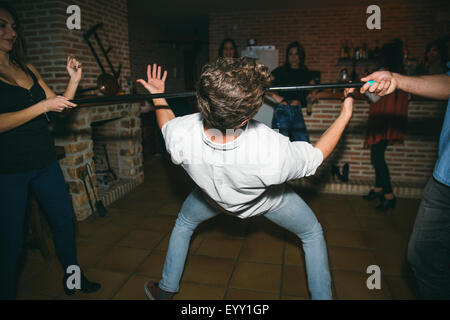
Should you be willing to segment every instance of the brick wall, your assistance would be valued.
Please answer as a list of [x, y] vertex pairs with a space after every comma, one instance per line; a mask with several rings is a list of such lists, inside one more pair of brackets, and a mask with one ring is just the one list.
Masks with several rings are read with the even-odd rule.
[[[112, 64], [116, 70], [121, 62], [122, 70], [120, 78], [121, 88], [128, 92], [128, 87], [125, 79], [130, 76], [129, 48], [128, 39], [128, 16], [126, 0], [100, 0], [96, 1], [80, 0], [75, 1], [65, 0], [10, 0], [9, 3], [17, 10], [24, 30], [23, 34], [28, 48], [27, 58], [39, 71], [48, 85], [57, 93], [64, 92], [68, 79], [65, 67], [68, 54], [73, 54], [83, 65], [83, 77], [80, 87], [86, 88], [96, 86], [96, 81], [101, 71], [83, 37], [84, 33], [93, 26], [102, 22], [104, 26], [98, 30], [98, 34], [106, 50], [110, 45], [114, 49], [108, 54]], [[68, 5], [77, 4], [81, 10], [81, 30], [69, 30], [66, 25], [66, 21], [69, 16], [66, 12]], [[95, 41], [92, 42], [106, 71], [111, 72]]]
[[293, 41], [300, 41], [304, 47], [306, 52], [305, 64], [311, 69], [322, 71], [322, 82], [335, 82], [342, 66], [337, 65], [342, 40], [351, 40], [355, 43], [367, 42], [373, 48], [378, 40], [380, 45], [393, 38], [399, 38], [407, 42], [411, 57], [422, 59], [426, 43], [450, 33], [450, 2], [444, 0], [438, 1], [393, 1], [387, 4], [381, 4], [381, 30], [368, 30], [366, 26], [367, 15], [366, 13], [367, 5], [350, 6], [264, 11], [255, 11], [220, 13], [210, 13], [210, 60], [215, 58], [221, 41], [226, 37], [233, 37], [240, 51], [247, 46], [247, 39], [253, 38], [257, 40], [257, 45], [275, 45], [280, 51], [280, 65], [284, 63], [286, 46]]

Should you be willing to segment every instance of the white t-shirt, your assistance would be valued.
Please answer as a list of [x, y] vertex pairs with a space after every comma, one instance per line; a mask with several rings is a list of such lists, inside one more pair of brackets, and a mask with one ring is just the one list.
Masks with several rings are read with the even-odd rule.
[[[165, 140], [166, 147], [174, 164], [181, 165], [206, 195], [205, 199], [210, 203], [217, 206], [226, 212], [242, 218], [263, 214], [278, 205], [282, 199], [285, 181], [313, 175], [324, 159], [322, 152], [307, 142], [290, 142], [289, 139], [264, 124], [251, 119], [244, 128], [239, 129], [240, 134], [234, 141], [224, 144], [219, 144], [212, 141], [205, 135], [203, 124], [203, 118], [200, 113], [189, 115], [175, 118], [165, 124], [162, 128], [162, 133]], [[216, 131], [219, 137], [220, 132]]]

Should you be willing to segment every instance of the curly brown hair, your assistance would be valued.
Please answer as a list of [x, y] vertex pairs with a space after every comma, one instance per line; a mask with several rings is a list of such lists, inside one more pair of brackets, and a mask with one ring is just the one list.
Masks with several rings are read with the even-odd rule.
[[197, 102], [199, 110], [203, 117], [205, 122], [205, 126], [209, 129], [217, 129], [224, 133], [229, 129], [236, 129], [246, 120], [250, 119], [255, 116], [259, 109], [263, 105], [264, 96], [270, 86], [270, 72], [268, 68], [252, 59], [243, 57], [241, 58], [220, 58], [215, 62], [204, 66], [197, 87]]

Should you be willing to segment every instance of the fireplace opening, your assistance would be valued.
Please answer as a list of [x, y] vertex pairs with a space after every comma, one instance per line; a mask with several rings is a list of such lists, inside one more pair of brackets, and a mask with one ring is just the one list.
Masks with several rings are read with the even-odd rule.
[[[92, 205], [97, 194], [97, 200], [102, 201], [104, 205], [108, 206], [134, 190], [144, 179], [141, 122], [139, 117], [140, 111], [140, 102], [131, 104], [118, 104], [91, 106], [87, 108], [80, 108], [73, 111], [72, 122], [66, 126], [69, 134], [61, 133], [55, 136], [55, 144], [64, 147], [65, 157], [60, 163], [72, 197], [73, 209], [78, 220], [83, 220], [95, 213], [95, 209]], [[91, 173], [89, 178], [87, 173]]]
[[113, 119], [95, 122], [91, 123], [92, 131], [93, 151], [94, 155], [93, 158], [95, 166], [95, 173], [97, 177], [97, 181], [99, 188], [106, 188], [117, 180], [117, 175], [119, 168], [119, 161], [118, 156], [119, 152], [118, 147], [118, 122], [120, 118], [116, 119]]
[[121, 189], [130, 182], [130, 178], [121, 177], [121, 163], [123, 160], [120, 156], [120, 150], [123, 143], [120, 132], [121, 128], [120, 122], [124, 119], [120, 117], [91, 123], [93, 147], [93, 159], [95, 167], [95, 173], [98, 191], [100, 198], [106, 198], [110, 197], [117, 198], [121, 196]]

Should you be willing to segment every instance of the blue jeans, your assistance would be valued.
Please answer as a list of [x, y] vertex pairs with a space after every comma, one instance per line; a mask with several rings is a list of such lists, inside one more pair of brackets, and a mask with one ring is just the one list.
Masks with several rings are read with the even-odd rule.
[[34, 170], [16, 174], [0, 174], [0, 299], [14, 299], [16, 294], [17, 272], [19, 259], [22, 251], [24, 222], [28, 193], [31, 186], [40, 204], [47, 215], [52, 231], [56, 252], [65, 270], [69, 265], [78, 265], [76, 254], [72, 214], [72, 210], [65, 182], [59, 163], [56, 161], [50, 165], [40, 170]]
[[272, 122], [272, 129], [278, 129], [280, 133], [290, 138], [291, 141], [303, 141], [310, 142], [309, 137], [305, 123], [301, 108], [301, 106], [293, 106], [289, 105], [277, 104], [275, 107]]
[[[331, 281], [328, 264], [327, 249], [321, 226], [310, 208], [292, 189], [287, 186], [281, 203], [275, 208], [265, 214], [268, 219], [295, 234], [301, 239], [305, 256], [308, 285], [312, 299], [332, 299], [331, 286]], [[178, 291], [192, 234], [200, 223], [217, 215], [220, 211], [206, 202], [201, 191], [197, 188], [188, 196], [183, 205], [175, 224], [171, 236], [161, 279], [159, 286], [163, 290], [174, 293]]]
[[432, 177], [429, 180], [423, 192], [423, 195], [408, 246], [408, 259], [414, 272], [419, 290], [420, 299], [450, 299], [450, 187], [438, 182]]

